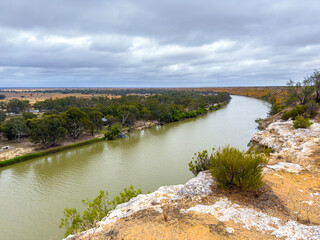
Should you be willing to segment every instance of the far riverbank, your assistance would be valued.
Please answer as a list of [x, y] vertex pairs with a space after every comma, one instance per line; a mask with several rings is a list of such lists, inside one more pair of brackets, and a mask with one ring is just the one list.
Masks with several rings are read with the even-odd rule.
[[[104, 140], [104, 134], [97, 133], [93, 135], [89, 134], [82, 134], [79, 138], [75, 139], [70, 136], [67, 140], [56, 146], [44, 149], [36, 145], [29, 142], [27, 138], [23, 138], [19, 142], [11, 141], [5, 141], [0, 143], [0, 148], [7, 146], [10, 148], [1, 152], [0, 159], [0, 168], [3, 167], [44, 156], [63, 151], [94, 143]], [[135, 122], [131, 128], [123, 128], [121, 133], [127, 134], [133, 131], [137, 131], [141, 130], [145, 128], [149, 128], [160, 124], [162, 125], [168, 123], [160, 123], [157, 121], [146, 121], [140, 120]], [[216, 108], [208, 109], [206, 111], [216, 111], [220, 109], [229, 103], [229, 101], [215, 104]], [[208, 112], [204, 112], [192, 118], [198, 117]], [[178, 121], [183, 121], [188, 118], [185, 118]]]

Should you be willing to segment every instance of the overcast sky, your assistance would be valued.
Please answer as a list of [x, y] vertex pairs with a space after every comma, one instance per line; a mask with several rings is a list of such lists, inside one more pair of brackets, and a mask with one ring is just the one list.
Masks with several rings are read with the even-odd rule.
[[227, 0], [223, 1], [205, 0], [127, 0], [0, 0], [0, 87], [182, 87], [205, 86], [245, 86], [284, 85], [290, 79], [301, 80], [315, 69], [320, 69], [320, 0]]

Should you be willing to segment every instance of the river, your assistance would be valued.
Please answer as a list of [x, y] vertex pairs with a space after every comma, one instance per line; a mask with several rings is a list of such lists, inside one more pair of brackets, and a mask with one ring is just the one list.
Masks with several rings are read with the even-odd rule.
[[0, 169], [0, 239], [10, 240], [39, 239], [62, 239], [64, 231], [58, 228], [65, 207], [74, 207], [80, 210], [82, 205], [81, 200], [87, 198], [92, 199], [99, 194], [99, 190], [107, 190], [112, 197], [131, 184], [145, 192], [152, 191], [163, 185], [183, 184], [193, 176], [188, 169], [188, 163], [195, 152], [229, 144], [244, 150], [256, 130], [257, 125], [254, 120], [266, 117], [270, 107], [268, 103], [253, 98], [237, 96], [232, 96], [230, 103], [222, 109], [197, 118], [155, 127], [132, 133], [127, 137], [113, 141], [101, 142], [10, 166]]

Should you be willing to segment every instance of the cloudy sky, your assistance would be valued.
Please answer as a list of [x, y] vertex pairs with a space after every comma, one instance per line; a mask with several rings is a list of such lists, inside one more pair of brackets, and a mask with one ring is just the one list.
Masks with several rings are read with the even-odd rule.
[[289, 79], [300, 80], [312, 73], [314, 69], [320, 69], [320, 0], [228, 0], [224, 1], [202, 0], [127, 0], [0, 0], [0, 87], [168, 87], [217, 86], [243, 86], [284, 85]]

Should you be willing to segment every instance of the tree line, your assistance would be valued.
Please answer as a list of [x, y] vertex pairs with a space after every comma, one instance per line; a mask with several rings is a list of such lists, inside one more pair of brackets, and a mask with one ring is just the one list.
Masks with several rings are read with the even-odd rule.
[[285, 100], [281, 103], [275, 101], [275, 99], [271, 98], [271, 104], [272, 102], [271, 110], [268, 115], [273, 115], [284, 110], [287, 107], [291, 107], [297, 105], [304, 106], [305, 111], [306, 112], [302, 113], [309, 117], [315, 117], [319, 107], [320, 101], [320, 72], [316, 69], [312, 74], [304, 78], [302, 81], [294, 82], [291, 80], [287, 82], [287, 86], [286, 90], [287, 92], [287, 96]]
[[[58, 99], [49, 99], [37, 102], [32, 105], [26, 100], [12, 99], [5, 103], [1, 103], [0, 120], [0, 130], [6, 139], [19, 141], [23, 137], [28, 137], [32, 143], [40, 144], [46, 147], [52, 146], [70, 136], [76, 139], [81, 135], [85, 133], [92, 134], [106, 128], [110, 140], [113, 136], [111, 133], [117, 134], [124, 125], [130, 129], [137, 120], [149, 121], [152, 120], [161, 123], [167, 123], [197, 116], [208, 111], [207, 109], [217, 109], [217, 104], [231, 100], [229, 93], [195, 92], [191, 91], [187, 92], [179, 91], [163, 91], [157, 90], [157, 94], [148, 96], [134, 95], [127, 95], [116, 98], [98, 97], [85, 98], [69, 97]], [[44, 113], [40, 119], [37, 114], [27, 111], [32, 108]], [[13, 114], [8, 117], [7, 113], [15, 113]]]

